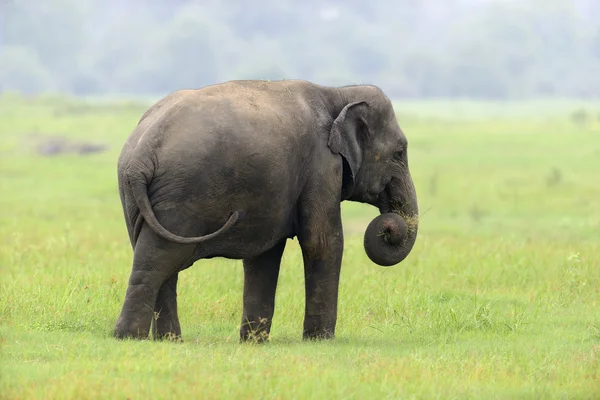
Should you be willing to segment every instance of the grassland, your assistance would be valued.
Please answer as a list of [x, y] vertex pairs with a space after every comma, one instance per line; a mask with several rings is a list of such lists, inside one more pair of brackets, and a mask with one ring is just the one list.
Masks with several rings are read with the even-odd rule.
[[[242, 276], [240, 262], [217, 259], [198, 263], [180, 276], [180, 312], [185, 344], [112, 340], [111, 332], [123, 298], [130, 269], [131, 255], [116, 189], [116, 159], [123, 141], [147, 106], [130, 102], [92, 104], [56, 97], [23, 98], [8, 94], [0, 99], [0, 399], [132, 398], [272, 399], [493, 398], [600, 399], [600, 105], [591, 103], [543, 102], [522, 104], [398, 103], [400, 121], [410, 140], [409, 156], [422, 211], [420, 233], [415, 249], [405, 262], [391, 269], [374, 266], [361, 249], [362, 231], [376, 210], [357, 204], [343, 204], [346, 238], [336, 340], [308, 344], [301, 341], [303, 306], [302, 262], [296, 240], [289, 242], [282, 267], [272, 340], [266, 345], [239, 344], [237, 335], [241, 310]], [[52, 136], [110, 145], [104, 153], [42, 156], [35, 149]]]

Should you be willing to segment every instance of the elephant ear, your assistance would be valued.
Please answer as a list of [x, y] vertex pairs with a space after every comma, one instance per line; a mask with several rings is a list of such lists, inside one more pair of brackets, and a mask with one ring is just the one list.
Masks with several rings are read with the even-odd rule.
[[360, 101], [347, 104], [334, 121], [329, 136], [328, 145], [331, 151], [335, 154], [339, 154], [344, 158], [350, 169], [350, 177], [352, 186], [354, 186], [355, 180], [362, 163], [363, 146], [368, 130], [367, 122], [364, 117], [366, 115], [368, 104], [364, 101]]

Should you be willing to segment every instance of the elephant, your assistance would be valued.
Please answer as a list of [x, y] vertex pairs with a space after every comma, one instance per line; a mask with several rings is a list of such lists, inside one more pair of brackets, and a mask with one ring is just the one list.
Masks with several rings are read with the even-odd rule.
[[117, 164], [118, 188], [127, 230], [133, 251], [132, 268], [124, 301], [113, 332], [114, 338], [153, 339], [182, 339], [177, 307], [178, 274], [200, 260], [218, 257], [242, 261], [244, 277], [242, 321], [239, 330], [240, 342], [269, 340], [275, 305], [275, 296], [282, 255], [288, 239], [297, 239], [303, 259], [305, 283], [305, 309], [302, 340], [334, 339], [337, 319], [338, 291], [344, 244], [341, 213], [342, 201], [360, 202], [376, 207], [380, 213], [369, 225], [364, 234], [364, 249], [373, 262], [382, 266], [392, 266], [402, 262], [414, 247], [418, 230], [418, 208], [416, 191], [408, 166], [407, 139], [399, 124], [391, 101], [378, 86], [372, 85], [325, 86], [298, 79], [273, 81], [251, 80], [232, 80], [198, 88], [176, 90], [154, 103], [141, 117], [123, 146]]

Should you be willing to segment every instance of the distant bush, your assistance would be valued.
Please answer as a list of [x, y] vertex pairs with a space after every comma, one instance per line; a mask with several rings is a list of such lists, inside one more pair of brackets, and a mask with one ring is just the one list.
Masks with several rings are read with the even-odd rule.
[[600, 21], [600, 2], [587, 0], [555, 0], [542, 8], [537, 0], [522, 0], [517, 8], [499, 0], [446, 0], [432, 7], [426, 2], [410, 0], [359, 2], [330, 1], [326, 6], [317, 1], [263, 0], [261, 8], [250, 2], [208, 0], [144, 1], [142, 6], [119, 0], [56, 0], [49, 6], [45, 0], [16, 1], [0, 1], [0, 92], [10, 90], [32, 93], [57, 90], [78, 95], [121, 94], [163, 94], [181, 88], [193, 88], [232, 79], [306, 79], [328, 85], [375, 83], [395, 98], [455, 98], [459, 97], [505, 99], [554, 96], [591, 98], [599, 94], [600, 46], [600, 27], [592, 21]]
[[580, 109], [573, 112], [570, 117], [571, 120], [574, 124], [581, 125], [587, 124], [590, 120], [591, 116], [587, 111], [583, 109]]

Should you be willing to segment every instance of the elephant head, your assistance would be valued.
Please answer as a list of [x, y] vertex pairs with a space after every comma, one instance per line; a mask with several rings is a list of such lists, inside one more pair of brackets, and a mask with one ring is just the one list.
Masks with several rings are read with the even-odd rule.
[[380, 266], [390, 266], [402, 262], [411, 251], [416, 240], [418, 228], [418, 208], [416, 191], [408, 167], [407, 140], [399, 125], [391, 102], [379, 88], [371, 86], [351, 86], [340, 89], [342, 108], [333, 123], [329, 136], [328, 145], [333, 153], [340, 154], [344, 162], [344, 172], [342, 192], [342, 199], [370, 204], [377, 207], [381, 214], [370, 223], [365, 233], [365, 251], [371, 260]]

